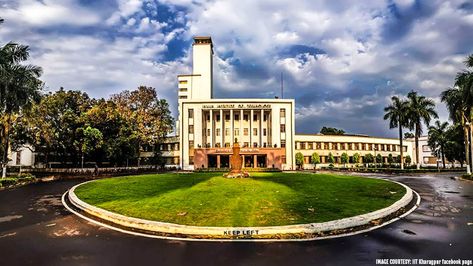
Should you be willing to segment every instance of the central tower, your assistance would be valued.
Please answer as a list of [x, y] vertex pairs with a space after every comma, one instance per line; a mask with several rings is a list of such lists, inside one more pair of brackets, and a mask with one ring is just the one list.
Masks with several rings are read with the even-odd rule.
[[191, 99], [209, 99], [213, 98], [213, 46], [211, 37], [194, 37], [193, 50], [193, 75], [200, 75], [199, 81], [193, 88]]

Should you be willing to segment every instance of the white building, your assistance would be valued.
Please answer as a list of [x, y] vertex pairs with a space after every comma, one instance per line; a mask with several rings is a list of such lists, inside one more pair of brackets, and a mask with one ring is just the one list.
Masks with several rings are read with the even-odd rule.
[[18, 166], [22, 167], [25, 166], [29, 167], [34, 165], [35, 163], [35, 155], [33, 151], [32, 152], [32, 147], [28, 145], [24, 145], [26, 146], [22, 147], [16, 151], [10, 151], [8, 157], [9, 159], [8, 166]]
[[294, 111], [294, 99], [213, 99], [212, 65], [213, 45], [210, 37], [195, 37], [193, 47], [193, 74], [178, 75], [178, 123], [177, 132], [180, 142], [180, 168], [188, 170], [211, 167], [228, 167], [231, 148], [235, 140], [241, 145], [244, 167], [274, 167], [282, 169], [294, 169]]

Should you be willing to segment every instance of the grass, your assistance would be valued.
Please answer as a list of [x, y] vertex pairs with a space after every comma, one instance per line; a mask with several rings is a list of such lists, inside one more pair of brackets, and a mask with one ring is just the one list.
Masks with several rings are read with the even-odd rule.
[[400, 185], [382, 180], [352, 176], [328, 174], [280, 173], [253, 173], [251, 178], [239, 179], [231, 179], [223, 178], [221, 173], [193, 173], [191, 174], [158, 174], [122, 177], [97, 180], [80, 186], [75, 190], [78, 197], [88, 203], [110, 211], [137, 218], [189, 225], [208, 226], [261, 226], [282, 225], [321, 222], [353, 216], [369, 212], [389, 206], [404, 195], [405, 189]]

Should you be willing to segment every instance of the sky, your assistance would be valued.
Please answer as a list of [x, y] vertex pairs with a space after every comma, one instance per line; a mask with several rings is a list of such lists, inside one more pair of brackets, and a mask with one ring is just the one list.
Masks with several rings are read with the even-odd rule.
[[384, 107], [388, 105], [392, 95], [405, 96], [411, 89], [435, 100], [441, 120], [447, 120], [448, 114], [438, 95], [452, 85], [456, 73], [464, 69], [463, 62], [468, 54], [473, 53], [473, 2], [462, 0], [428, 0], [424, 1], [396, 0], [383, 1], [327, 0], [314, 1], [254, 0], [205, 1], [201, 0], [103, 0], [24, 0], [12, 1], [0, 0], [0, 16], [6, 20], [0, 27], [0, 45], [12, 41], [29, 45], [31, 49], [30, 63], [41, 66], [44, 71], [45, 92], [61, 88], [86, 91], [91, 97], [106, 97], [127, 89], [132, 90], [142, 85], [155, 87], [161, 97], [168, 100], [175, 115], [177, 108], [177, 75], [192, 73], [192, 36], [211, 36], [214, 43], [214, 94], [216, 98], [273, 98], [280, 95], [280, 74], [284, 76], [284, 98], [293, 98], [296, 102], [296, 133], [317, 133], [324, 126], [341, 128], [350, 133], [387, 137], [397, 137], [397, 129], [389, 129], [387, 121], [383, 120]]

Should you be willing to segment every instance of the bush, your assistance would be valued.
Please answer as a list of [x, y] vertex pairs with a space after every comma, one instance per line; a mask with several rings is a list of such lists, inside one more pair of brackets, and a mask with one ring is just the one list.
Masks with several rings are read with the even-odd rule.
[[463, 180], [464, 179], [471, 180], [473, 181], [473, 175], [466, 174], [462, 175]]

